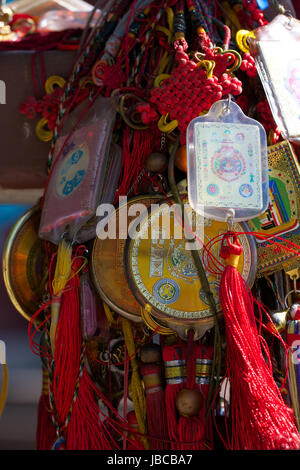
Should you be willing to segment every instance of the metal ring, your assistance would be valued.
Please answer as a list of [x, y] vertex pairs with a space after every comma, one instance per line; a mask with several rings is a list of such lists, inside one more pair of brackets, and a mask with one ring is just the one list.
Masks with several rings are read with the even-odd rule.
[[223, 101], [223, 105], [222, 109], [223, 107], [221, 114], [226, 114], [230, 112], [230, 106], [232, 99], [232, 95], [230, 94], [228, 94], [228, 98], [226, 99], [226, 103], [224, 102], [225, 100]]
[[294, 18], [294, 17], [290, 11], [285, 11], [284, 14], [288, 19], [288, 21], [285, 26], [289, 30], [291, 30], [293, 25], [292, 26], [292, 21]]
[[125, 94], [121, 95], [119, 103], [119, 108], [118, 110], [125, 123], [130, 127], [137, 130], [143, 130], [148, 129], [149, 126], [141, 124], [136, 124], [131, 121], [130, 120], [126, 115], [126, 113], [124, 107], [124, 102], [128, 97], [133, 98], [134, 98], [138, 101], [143, 103], [144, 101], [135, 95], [130, 93]]
[[286, 295], [284, 299], [284, 303], [286, 308], [289, 308], [290, 307], [287, 302], [287, 300], [290, 294], [294, 293], [295, 295], [296, 293], [300, 294], [300, 290], [296, 289], [297, 290], [292, 289], [294, 290], [289, 291]]

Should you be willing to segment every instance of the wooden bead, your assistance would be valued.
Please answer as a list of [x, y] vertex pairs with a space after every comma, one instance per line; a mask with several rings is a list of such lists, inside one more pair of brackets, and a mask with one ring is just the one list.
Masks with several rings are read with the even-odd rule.
[[145, 170], [149, 172], [159, 173], [160, 172], [164, 172], [167, 168], [168, 163], [168, 159], [166, 155], [161, 153], [156, 152], [158, 153], [151, 153], [147, 158], [145, 164]]
[[176, 152], [174, 162], [177, 168], [186, 173], [187, 171], [187, 159], [186, 146], [180, 146]]
[[197, 415], [201, 409], [203, 405], [203, 398], [200, 391], [192, 389], [183, 389], [177, 394], [176, 399], [176, 407], [180, 415], [184, 417], [192, 417]]
[[160, 362], [161, 360], [161, 349], [159, 345], [155, 344], [150, 344], [142, 347], [140, 355], [142, 363], [153, 363]]

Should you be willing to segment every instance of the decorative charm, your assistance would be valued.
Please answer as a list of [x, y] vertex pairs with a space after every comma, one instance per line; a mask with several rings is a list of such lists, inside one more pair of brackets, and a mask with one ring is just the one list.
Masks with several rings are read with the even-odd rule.
[[[143, 217], [140, 222], [139, 231], [127, 240], [125, 257], [126, 263], [126, 275], [135, 296], [142, 306], [151, 305], [151, 315], [171, 329], [181, 325], [183, 335], [187, 325], [192, 325], [203, 333], [213, 325], [213, 318], [205, 297], [201, 293], [201, 285], [193, 259], [190, 251], [186, 249], [184, 236], [182, 230], [180, 216], [176, 215], [171, 204], [163, 203], [155, 210]], [[251, 284], [254, 279], [255, 247], [247, 236], [242, 236], [241, 238], [245, 252], [239, 263], [239, 268], [244, 278]], [[201, 241], [206, 244], [220, 234], [226, 232], [227, 226], [224, 222], [206, 221], [204, 225], [204, 231]], [[153, 234], [157, 234], [157, 240], [161, 240], [159, 256], [153, 257], [153, 237], [150, 241], [147, 235], [150, 226]], [[208, 279], [216, 293], [220, 277], [208, 272]], [[189, 206], [187, 210], [188, 218], [192, 221], [194, 212]], [[220, 246], [214, 245], [213, 251], [218, 257]], [[241, 231], [241, 227], [236, 224], [235, 229]], [[202, 255], [207, 262], [205, 249]], [[168, 232], [170, 236], [163, 238]], [[156, 266], [155, 271], [152, 263]]]
[[300, 112], [300, 95], [299, 80], [300, 66], [299, 41], [300, 21], [294, 18], [283, 15], [278, 15], [267, 25], [254, 31], [255, 39], [250, 40], [250, 45], [251, 51], [255, 58], [256, 66], [266, 93], [272, 112], [274, 118], [282, 134], [285, 138], [295, 142], [300, 142], [299, 126]]
[[300, 228], [299, 224], [300, 216], [299, 192], [300, 186], [300, 174], [299, 165], [297, 159], [291, 146], [286, 140], [268, 148], [269, 182], [269, 195], [270, 201], [267, 210], [257, 218], [248, 221], [250, 230], [257, 233], [256, 238], [258, 253], [258, 277], [282, 269], [288, 270], [298, 266], [298, 254], [297, 250], [287, 250], [289, 241], [290, 242], [300, 245]]
[[189, 201], [194, 210], [202, 215], [216, 220], [233, 221], [247, 220], [261, 214], [266, 209], [268, 202], [268, 183], [266, 134], [261, 124], [245, 116], [237, 104], [230, 101], [222, 100], [213, 104], [207, 115], [197, 118], [190, 122], [187, 132], [187, 148]]

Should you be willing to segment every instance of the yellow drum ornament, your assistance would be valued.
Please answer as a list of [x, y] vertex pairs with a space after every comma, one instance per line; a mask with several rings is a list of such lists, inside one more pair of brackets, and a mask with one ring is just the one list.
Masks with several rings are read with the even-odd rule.
[[[121, 239], [118, 228], [120, 225], [120, 209], [118, 208], [115, 213], [112, 213], [107, 225], [114, 216], [117, 229], [117, 238], [107, 238], [104, 240], [97, 238], [95, 239], [92, 252], [92, 270], [93, 280], [97, 290], [104, 301], [117, 313], [135, 322], [142, 323], [140, 304], [136, 300], [128, 286], [124, 269], [124, 251], [127, 234]], [[126, 219], [127, 227], [137, 215], [129, 210], [135, 204], [139, 204], [141, 209], [143, 204], [146, 211], [153, 204], [162, 201], [162, 196], [152, 196], [146, 195], [133, 198], [125, 205], [121, 207]]]
[[[136, 234], [127, 240], [125, 252], [125, 266], [127, 279], [133, 293], [138, 301], [146, 311], [151, 307], [151, 314], [153, 319], [177, 332], [180, 336], [185, 337], [187, 329], [193, 327], [200, 338], [215, 323], [205, 294], [202, 288], [189, 246], [186, 245], [180, 217], [169, 203], [164, 202], [156, 209], [145, 215]], [[241, 235], [240, 240], [243, 247], [243, 254], [240, 258], [238, 269], [249, 285], [253, 284], [255, 278], [256, 262], [256, 247], [252, 238], [247, 235]], [[206, 244], [211, 239], [227, 231], [226, 223], [201, 218], [202, 222], [203, 233], [200, 237], [202, 243]], [[220, 276], [207, 271], [207, 277], [217, 305], [218, 311], [221, 312], [218, 296]], [[219, 260], [220, 241], [212, 247], [213, 255]], [[235, 224], [233, 229], [239, 232], [248, 231], [247, 226], [240, 224]], [[192, 221], [196, 215], [190, 206], [186, 205], [188, 217]]]

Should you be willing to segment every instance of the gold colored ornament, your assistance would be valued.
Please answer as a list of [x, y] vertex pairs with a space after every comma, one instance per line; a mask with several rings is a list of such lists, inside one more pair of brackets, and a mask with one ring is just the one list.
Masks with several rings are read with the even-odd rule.
[[[144, 216], [139, 225], [139, 231], [132, 238], [128, 238], [125, 251], [125, 269], [129, 285], [137, 300], [142, 306], [147, 326], [154, 330], [155, 324], [164, 325], [184, 338], [187, 330], [194, 327], [197, 331], [197, 337], [201, 337], [214, 323], [214, 319], [200, 281], [190, 250], [186, 250], [185, 239], [178, 237], [178, 228], [182, 229], [180, 222], [170, 209], [170, 205], [165, 202], [160, 204], [159, 208]], [[254, 241], [248, 235], [242, 235], [239, 240], [243, 246], [243, 253], [240, 258], [238, 268], [245, 280], [251, 285], [255, 279], [256, 250]], [[204, 219], [204, 232], [202, 242], [207, 243], [215, 237], [227, 232], [227, 223]], [[218, 296], [218, 289], [221, 276], [207, 272], [208, 278], [219, 312], [221, 312]], [[214, 257], [219, 258], [220, 241], [211, 247]], [[245, 231], [241, 224], [235, 224], [233, 229], [239, 232]], [[190, 207], [188, 213], [191, 220], [195, 214]], [[207, 254], [203, 252], [203, 258], [208, 263]], [[169, 233], [169, 237], [162, 237], [162, 233]], [[149, 326], [149, 318], [154, 324]], [[151, 228], [151, 236], [148, 234]]]
[[[92, 252], [91, 263], [92, 274], [95, 287], [102, 298], [108, 305], [113, 310], [117, 313], [132, 321], [142, 323], [140, 304], [136, 300], [128, 286], [124, 269], [124, 252], [127, 233], [124, 238], [111, 239], [109, 238], [102, 240], [98, 238], [95, 239]], [[128, 211], [133, 204], [143, 204], [147, 209], [152, 204], [156, 204], [163, 199], [161, 196], [150, 196], [139, 196], [132, 199], [122, 208], [126, 214], [127, 222], [128, 227], [134, 218], [134, 216], [129, 216]], [[120, 213], [119, 207], [115, 212], [116, 220], [116, 227], [119, 227]], [[115, 217], [113, 212], [112, 217]]]
[[42, 141], [44, 142], [48, 142], [52, 140], [53, 136], [53, 131], [49, 130], [48, 127], [48, 120], [44, 118], [41, 118], [38, 122], [35, 129], [37, 137]]
[[13, 11], [8, 7], [4, 5], [0, 6], [0, 42], [3, 41], [12, 41], [16, 39], [17, 37], [16, 33], [12, 31], [10, 25], [8, 24], [12, 21], [13, 15]]
[[40, 219], [40, 208], [35, 206], [24, 214], [17, 222], [13, 228], [7, 239], [3, 259], [3, 274], [5, 285], [11, 301], [15, 307], [23, 317], [29, 320], [38, 309], [43, 297], [48, 270], [45, 257], [43, 241], [38, 238], [38, 231]]

